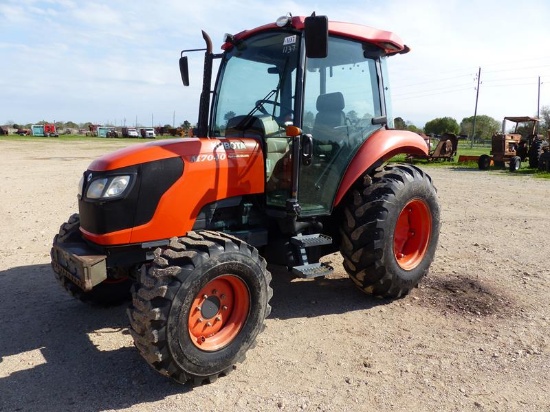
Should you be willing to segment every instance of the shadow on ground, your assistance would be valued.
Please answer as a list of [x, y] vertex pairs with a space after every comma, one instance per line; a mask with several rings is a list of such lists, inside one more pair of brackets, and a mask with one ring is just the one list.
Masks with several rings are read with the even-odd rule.
[[[147, 365], [132, 345], [127, 328], [126, 305], [110, 308], [92, 307], [71, 298], [57, 283], [48, 264], [12, 268], [0, 272], [0, 309], [2, 325], [0, 334], [0, 411], [26, 411], [30, 410], [51, 411], [69, 410], [92, 411], [129, 408], [133, 405], [160, 400], [171, 395], [191, 391], [193, 387], [179, 385], [160, 375]], [[356, 289], [347, 277], [305, 281], [292, 279], [285, 268], [270, 268], [273, 274], [272, 318], [287, 319], [319, 316], [368, 309], [388, 301], [370, 298]], [[116, 347], [98, 348], [91, 337], [109, 333], [117, 334], [113, 339], [104, 336], [105, 340]]]

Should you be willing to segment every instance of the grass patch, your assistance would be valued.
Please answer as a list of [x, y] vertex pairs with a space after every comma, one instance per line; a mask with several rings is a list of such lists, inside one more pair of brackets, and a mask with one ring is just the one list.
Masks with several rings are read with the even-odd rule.
[[[460, 155], [469, 156], [479, 156], [483, 154], [489, 155], [491, 150], [490, 146], [478, 146], [470, 147], [470, 142], [459, 141], [457, 152], [457, 154], [452, 161], [442, 160], [437, 160], [429, 161], [426, 159], [414, 159], [411, 163], [424, 167], [445, 168], [478, 169], [478, 165], [476, 161], [458, 162], [459, 157]], [[536, 178], [546, 179], [550, 179], [550, 172], [541, 171], [535, 168], [530, 168], [528, 160], [521, 164], [520, 170], [510, 173], [507, 167], [501, 168], [497, 168], [492, 165], [487, 172], [493, 171], [497, 172], [498, 171], [512, 175], [523, 176], [532, 176]], [[391, 159], [391, 162], [410, 162], [406, 159], [406, 155], [398, 155]]]

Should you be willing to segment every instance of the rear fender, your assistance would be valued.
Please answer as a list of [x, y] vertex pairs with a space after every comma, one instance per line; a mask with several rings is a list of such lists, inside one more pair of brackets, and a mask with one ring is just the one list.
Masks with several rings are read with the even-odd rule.
[[402, 154], [428, 155], [429, 153], [426, 143], [420, 135], [409, 131], [381, 129], [373, 134], [364, 142], [352, 160], [344, 176], [336, 195], [334, 206], [336, 207], [357, 179], [359, 179], [365, 172], [398, 154]]

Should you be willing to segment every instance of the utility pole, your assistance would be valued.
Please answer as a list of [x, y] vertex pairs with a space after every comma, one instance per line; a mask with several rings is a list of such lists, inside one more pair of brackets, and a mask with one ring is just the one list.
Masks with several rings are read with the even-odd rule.
[[537, 108], [537, 117], [541, 116], [540, 115], [540, 85], [541, 87], [540, 75], [538, 78], [538, 91]]
[[[540, 118], [540, 87], [541, 85], [540, 76], [538, 76], [538, 88], [537, 107], [537, 118]], [[538, 134], [539, 127], [539, 123], [541, 122], [537, 122], [536, 125], [536, 134]]]
[[473, 144], [475, 135], [475, 131], [477, 112], [479, 94], [480, 82], [481, 67], [479, 67], [477, 78], [476, 98], [475, 105], [474, 117], [473, 122], [472, 130], [471, 147], [469, 148], [473, 148]]

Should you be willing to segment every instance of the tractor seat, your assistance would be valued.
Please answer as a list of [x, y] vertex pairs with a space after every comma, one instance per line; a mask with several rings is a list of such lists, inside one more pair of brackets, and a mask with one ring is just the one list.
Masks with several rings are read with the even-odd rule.
[[335, 92], [319, 95], [316, 104], [317, 112], [312, 132], [315, 148], [318, 155], [322, 157], [331, 153], [337, 147], [342, 139], [342, 131], [337, 129], [340, 126], [345, 126], [346, 122], [345, 114], [343, 110], [345, 106], [344, 98], [341, 92]]

